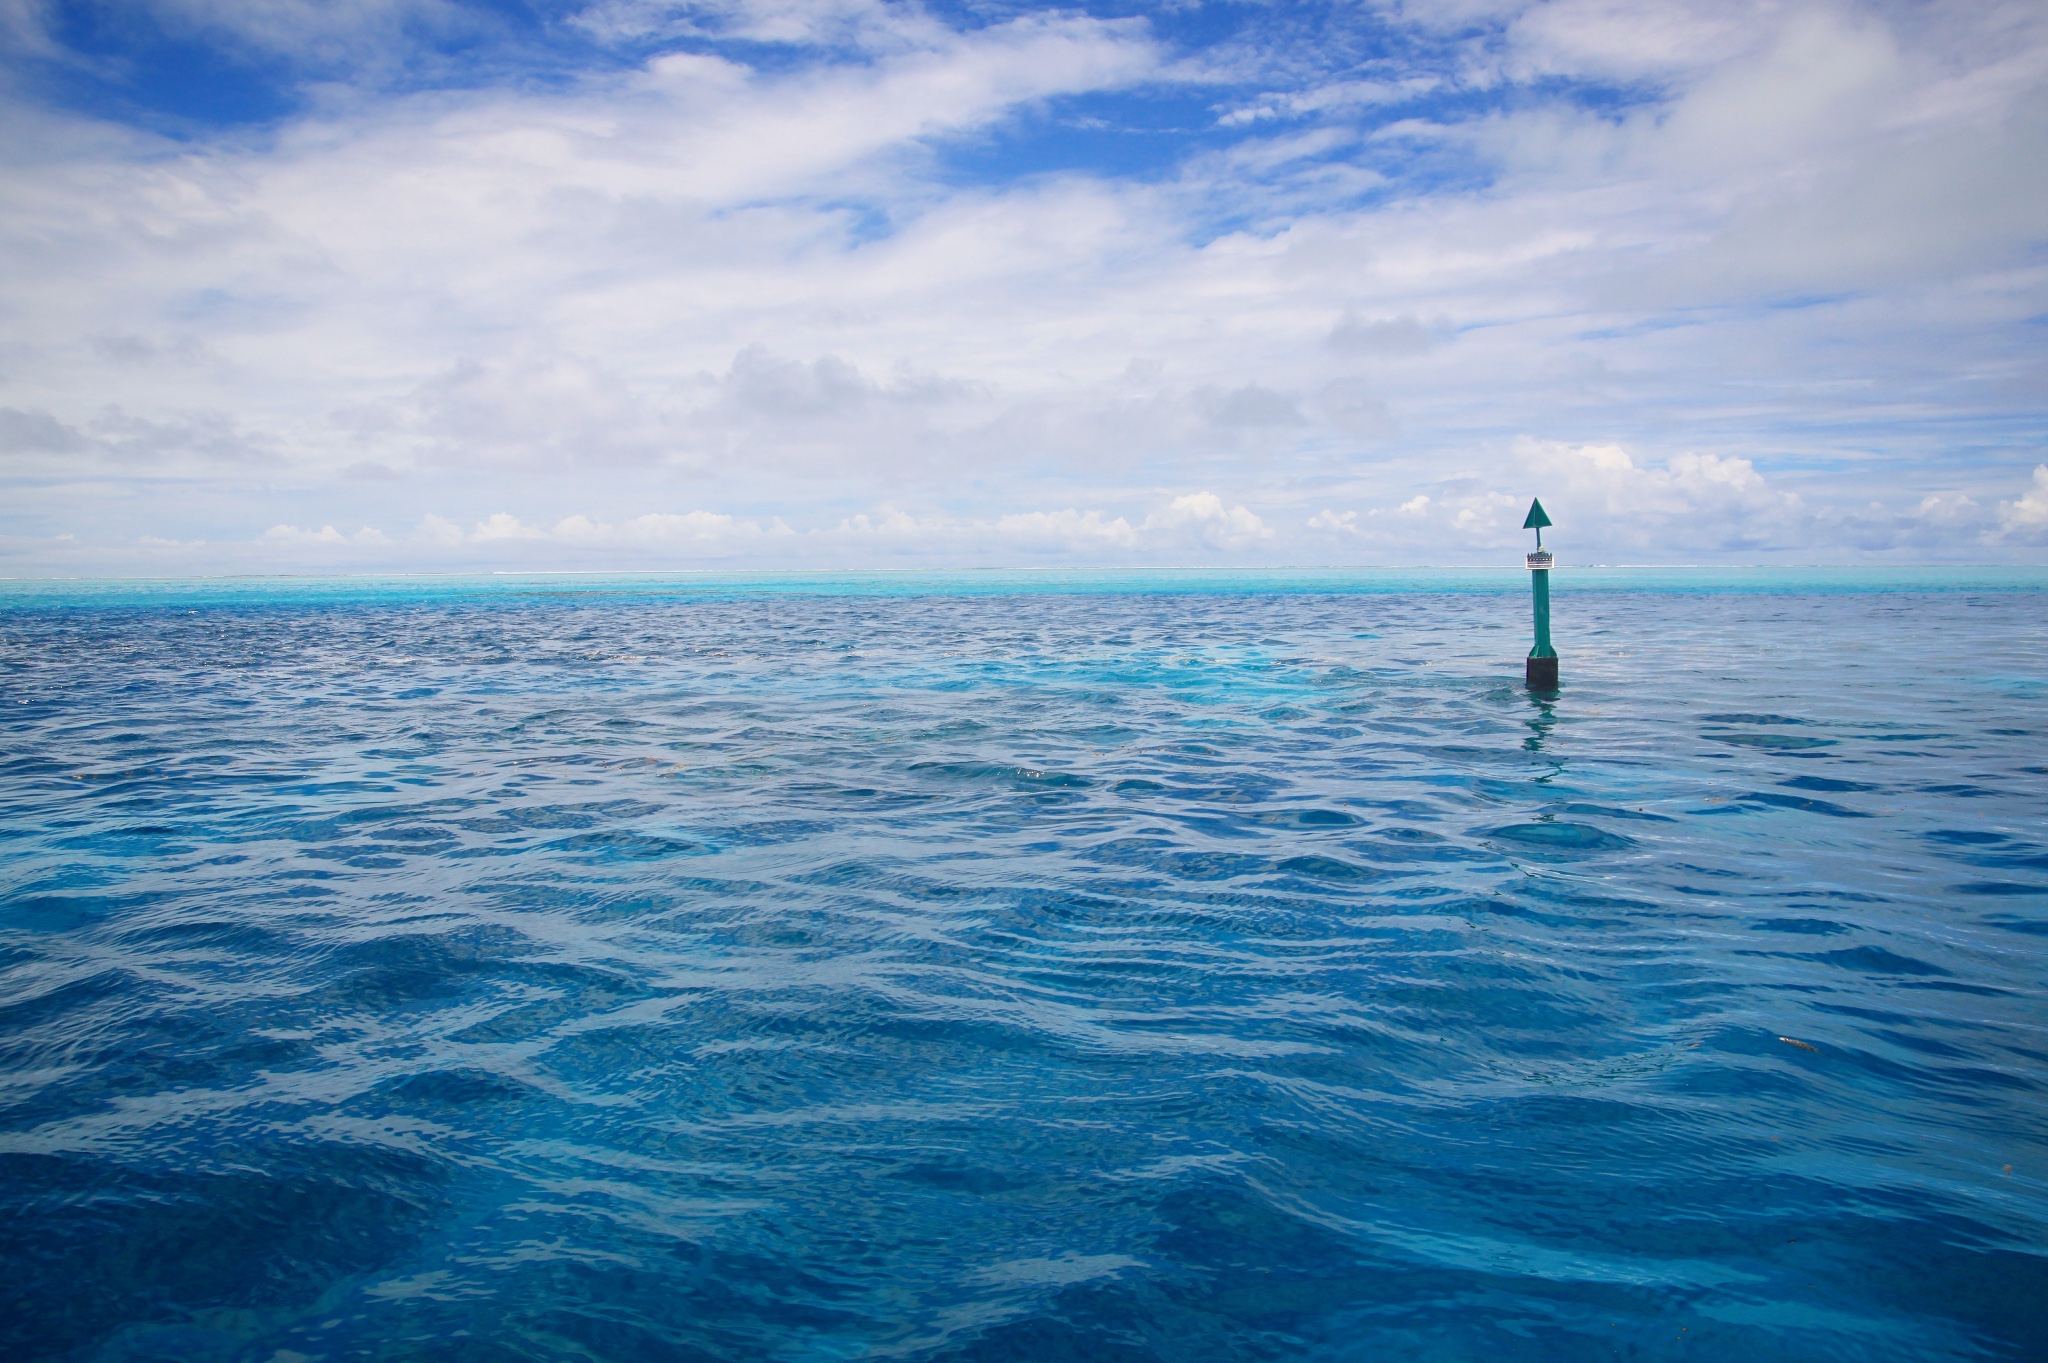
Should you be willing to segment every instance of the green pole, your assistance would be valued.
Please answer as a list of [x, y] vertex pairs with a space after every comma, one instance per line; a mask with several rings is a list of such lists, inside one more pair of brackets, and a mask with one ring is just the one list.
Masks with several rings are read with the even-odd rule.
[[1525, 664], [1525, 686], [1532, 691], [1547, 692], [1559, 690], [1559, 669], [1558, 656], [1551, 640], [1550, 623], [1549, 580], [1553, 556], [1541, 546], [1541, 530], [1552, 523], [1543, 510], [1539, 500], [1533, 500], [1524, 527], [1534, 529], [1537, 535], [1537, 550], [1525, 557], [1531, 578], [1534, 631], [1535, 640]]

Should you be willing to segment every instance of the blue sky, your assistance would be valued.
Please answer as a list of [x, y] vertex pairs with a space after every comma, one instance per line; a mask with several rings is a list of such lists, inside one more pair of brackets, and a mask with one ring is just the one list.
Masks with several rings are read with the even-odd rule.
[[0, 0], [7, 137], [0, 193], [0, 574], [1084, 563], [1470, 563], [1513, 559], [1527, 497], [1542, 494], [1567, 562], [2041, 562], [2048, 537], [2048, 17], [2031, 4], [1487, 0], [1133, 4], [374, 0]]

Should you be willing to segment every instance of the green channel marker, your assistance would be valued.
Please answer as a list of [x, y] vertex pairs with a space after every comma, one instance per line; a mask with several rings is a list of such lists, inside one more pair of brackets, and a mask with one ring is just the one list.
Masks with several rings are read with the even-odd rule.
[[1525, 685], [1530, 691], [1551, 692], [1559, 690], [1559, 661], [1550, 636], [1549, 579], [1554, 557], [1542, 547], [1541, 530], [1552, 523], [1542, 507], [1539, 499], [1533, 499], [1523, 528], [1535, 529], [1537, 538], [1537, 549], [1525, 557], [1531, 574], [1535, 638], [1534, 645], [1526, 660]]

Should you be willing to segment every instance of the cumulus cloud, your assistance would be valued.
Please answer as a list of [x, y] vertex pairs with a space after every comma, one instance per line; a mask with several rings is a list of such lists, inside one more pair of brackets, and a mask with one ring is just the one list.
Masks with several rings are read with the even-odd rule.
[[499, 512], [478, 523], [466, 538], [471, 542], [480, 543], [514, 540], [539, 540], [548, 538], [549, 532], [540, 528], [527, 525], [510, 513]]
[[[993, 545], [1017, 547], [1026, 551], [1129, 550], [1139, 545], [1142, 532], [1127, 519], [1095, 509], [1017, 512], [986, 519], [932, 513], [923, 516], [888, 505], [798, 532], [779, 517], [749, 518], [711, 511], [649, 512], [612, 520], [580, 511], [550, 522], [532, 522], [510, 512], [495, 512], [476, 521], [468, 530], [446, 517], [429, 514], [413, 529], [411, 544], [434, 551], [444, 563], [500, 562], [506, 554], [538, 553], [542, 564], [583, 562], [590, 552], [623, 551], [642, 556], [755, 563], [829, 561], [833, 553], [851, 542], [885, 540], [907, 549], [984, 553]], [[345, 535], [329, 523], [314, 529], [279, 523], [257, 537], [257, 545], [285, 551], [389, 546], [395, 542], [373, 526]]]
[[1135, 546], [1139, 534], [1123, 516], [1110, 518], [1100, 510], [1081, 511], [1068, 507], [1061, 511], [1014, 513], [999, 517], [994, 528], [999, 535], [1063, 546], [1098, 546], [1107, 548], [1128, 549]]
[[1203, 491], [1176, 497], [1162, 510], [1147, 517], [1143, 527], [1147, 530], [1176, 532], [1205, 547], [1217, 549], [1242, 549], [1274, 537], [1274, 531], [1256, 514], [1243, 505], [1226, 505], [1222, 498], [1213, 492]]
[[298, 548], [307, 547], [336, 547], [381, 548], [392, 543], [389, 537], [373, 527], [363, 527], [353, 535], [344, 535], [331, 524], [321, 526], [318, 530], [303, 529], [294, 525], [280, 523], [269, 528], [261, 537], [263, 544]]
[[745, 521], [727, 514], [694, 511], [686, 513], [647, 513], [612, 525], [594, 521], [582, 514], [559, 521], [552, 533], [558, 538], [590, 543], [619, 542], [643, 544], [724, 544], [740, 538], [784, 536], [793, 532], [777, 517], [765, 522]]
[[1134, 525], [1129, 518], [1099, 509], [1011, 512], [987, 520], [934, 514], [923, 517], [889, 506], [872, 515], [862, 513], [841, 520], [836, 532], [842, 536], [884, 536], [903, 543], [920, 543], [978, 558], [992, 547], [1026, 552], [1067, 551], [1086, 557], [1107, 552], [1120, 559], [1125, 551], [1145, 549], [1173, 551], [1191, 547], [1230, 549], [1271, 537], [1272, 531], [1245, 506], [1227, 507], [1215, 494], [1203, 492], [1176, 497]]
[[2034, 467], [2030, 489], [2018, 498], [2001, 504], [1998, 517], [2000, 528], [2006, 535], [2038, 537], [2048, 532], [2048, 463]]
[[[2031, 554], [2040, 495], [2002, 433], [2038, 416], [2043, 387], [2031, 321], [2048, 303], [2036, 264], [2048, 238], [2048, 16], [1942, 0], [1911, 8], [1810, 0], [1448, 0], [1329, 11], [1325, 53], [1257, 22], [1227, 44], [1178, 51], [1148, 24], [1059, 10], [956, 13], [875, 0], [608, 0], [569, 11], [602, 61], [528, 50], [473, 7], [409, 0], [350, 6], [161, 0], [162, 25], [324, 83], [260, 134], [195, 129], [180, 139], [16, 101], [0, 194], [0, 460], [16, 494], [0, 518], [17, 572], [66, 533], [103, 546], [193, 540], [227, 514], [239, 552], [333, 552], [329, 524], [413, 528], [347, 551], [401, 563], [755, 555], [1257, 559], [1356, 550], [1436, 561], [1509, 543], [1531, 489], [1573, 516], [1578, 545], [1642, 555]], [[1193, 90], [1216, 111], [1201, 135], [1149, 131], [1146, 174], [1091, 146], [1136, 137], [1155, 95]], [[437, 85], [430, 66], [468, 43], [498, 55]], [[16, 6], [17, 52], [63, 50]], [[1378, 43], [1369, 70], [1342, 53]]]
[[461, 544], [465, 538], [460, 526], [431, 512], [422, 517], [412, 536], [415, 543], [433, 546], [447, 547]]
[[726, 514], [699, 510], [682, 513], [647, 513], [612, 522], [582, 512], [566, 516], [549, 525], [530, 524], [511, 512], [497, 512], [477, 522], [466, 534], [452, 521], [431, 514], [424, 518], [414, 537], [419, 541], [445, 547], [468, 546], [500, 547], [522, 541], [577, 547], [626, 546], [640, 548], [721, 549], [743, 542], [790, 535], [792, 530], [777, 517], [764, 521], [747, 520]]
[[[1801, 498], [1795, 493], [1775, 488], [1744, 458], [1685, 451], [1668, 456], [1662, 467], [1642, 466], [1619, 444], [1575, 444], [1522, 437], [1515, 443], [1515, 455], [1528, 474], [1529, 486], [1541, 487], [1553, 519], [1568, 514], [1608, 548], [1648, 551], [1671, 547], [1732, 550], [1788, 547], [1798, 544], [1807, 527]], [[1485, 529], [1519, 528], [1526, 501], [1495, 496], [1488, 503], [1483, 524]]]

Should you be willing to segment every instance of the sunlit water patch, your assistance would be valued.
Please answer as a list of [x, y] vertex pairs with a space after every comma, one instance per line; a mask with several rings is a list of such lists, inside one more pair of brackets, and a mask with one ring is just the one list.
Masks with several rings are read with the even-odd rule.
[[0, 1354], [16, 1359], [1189, 1360], [1971, 1359], [2039, 1357], [2047, 1332], [2048, 594], [1992, 575], [1868, 592], [1830, 581], [1693, 582], [1670, 576], [1559, 581], [1566, 690], [1553, 702], [1518, 689], [1528, 607], [1515, 577], [991, 580], [390, 584], [14, 588], [0, 597], [6, 745], [0, 760]]

